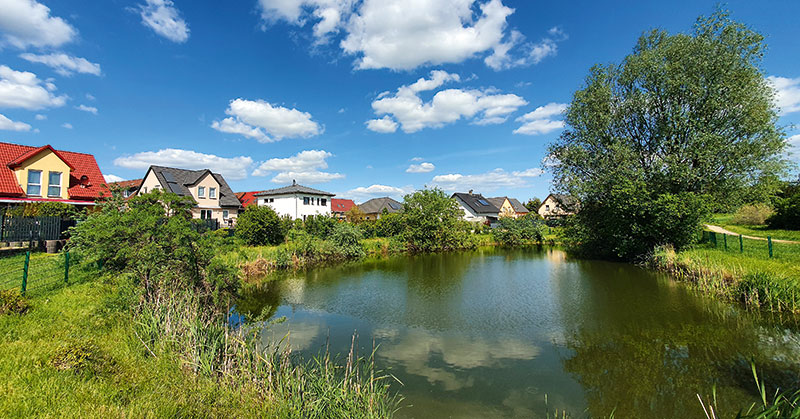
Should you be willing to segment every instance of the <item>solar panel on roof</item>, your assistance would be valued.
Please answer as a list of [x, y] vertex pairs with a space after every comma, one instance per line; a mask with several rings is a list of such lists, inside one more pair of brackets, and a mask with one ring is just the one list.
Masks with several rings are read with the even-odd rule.
[[177, 183], [177, 181], [173, 175], [172, 173], [165, 171], [161, 173], [163, 174], [162, 175], [167, 182], [170, 183]]
[[482, 199], [478, 200], [477, 202], [480, 204], [484, 206], [489, 206], [489, 204], [486, 200]]
[[392, 209], [396, 210], [400, 210], [402, 207], [396, 203], [392, 202], [388, 202], [390, 203], [388, 204]]

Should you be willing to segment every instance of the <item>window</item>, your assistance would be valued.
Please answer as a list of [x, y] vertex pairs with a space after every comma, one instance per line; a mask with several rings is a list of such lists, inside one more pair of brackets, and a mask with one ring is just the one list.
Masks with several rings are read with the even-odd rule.
[[123, 197], [127, 198], [131, 196], [131, 190], [127, 189], [122, 192]]
[[48, 197], [61, 197], [61, 178], [62, 172], [48, 172]]
[[274, 203], [274, 198], [270, 198], [269, 201], [270, 203]]
[[147, 187], [143, 187], [143, 189], [142, 187], [143, 193], [147, 193]]
[[205, 198], [205, 187], [201, 187], [203, 186], [199, 187], [198, 188], [198, 197], [201, 198]]
[[40, 196], [41, 194], [41, 176], [42, 172], [38, 170], [29, 170], [28, 174], [27, 195]]
[[308, 197], [304, 197], [303, 200], [303, 204], [306, 205], [310, 205], [310, 198]]
[[216, 199], [216, 188], [212, 187], [210, 188], [209, 189], [209, 198], [212, 199]]
[[323, 199], [321, 200], [322, 204], [320, 205], [327, 206], [327, 199]]
[[229, 211], [227, 210], [223, 210], [222, 213], [223, 219], [228, 219], [229, 217]]
[[550, 206], [548, 203], [546, 206], [545, 204], [545, 208], [548, 212], [550, 210]]
[[211, 219], [212, 217], [213, 211], [211, 210], [201, 210], [201, 219]]

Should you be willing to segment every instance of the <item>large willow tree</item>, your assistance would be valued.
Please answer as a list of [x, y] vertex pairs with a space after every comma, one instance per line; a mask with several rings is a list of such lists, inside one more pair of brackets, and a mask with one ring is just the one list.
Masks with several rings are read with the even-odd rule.
[[711, 16], [699, 18], [692, 33], [671, 35], [662, 30], [653, 30], [642, 35], [633, 51], [620, 65], [593, 66], [583, 88], [576, 92], [566, 112], [567, 129], [550, 148], [557, 188], [578, 197], [581, 209], [566, 229], [568, 241], [577, 249], [594, 256], [629, 259], [642, 255], [660, 244], [686, 245], [694, 240], [701, 222], [711, 209], [721, 203], [736, 202], [763, 179], [772, 177], [781, 167], [785, 141], [777, 122], [773, 91], [759, 66], [766, 47], [762, 36], [742, 24], [730, 20], [727, 13], [719, 11]]

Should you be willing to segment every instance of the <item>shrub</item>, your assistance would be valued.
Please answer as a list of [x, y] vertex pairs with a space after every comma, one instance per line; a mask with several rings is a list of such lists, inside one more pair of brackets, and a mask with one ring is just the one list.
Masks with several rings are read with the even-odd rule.
[[285, 235], [286, 221], [282, 221], [274, 210], [267, 206], [258, 206], [252, 205], [247, 207], [245, 211], [237, 217], [236, 236], [243, 240], [247, 245], [275, 245], [284, 241]]
[[312, 235], [319, 238], [325, 239], [329, 237], [333, 231], [334, 227], [338, 224], [338, 221], [332, 217], [325, 215], [307, 216], [304, 222], [304, 227], [307, 232]]
[[534, 217], [527, 217], [517, 218], [519, 219], [504, 217], [499, 219], [499, 225], [492, 233], [495, 240], [502, 245], [511, 246], [518, 246], [526, 243], [535, 242], [541, 243], [544, 238], [544, 223]]
[[8, 290], [0, 291], [0, 315], [11, 314], [24, 314], [29, 308], [28, 300], [15, 289], [10, 289]]
[[380, 237], [393, 237], [401, 234], [404, 229], [403, 213], [385, 213], [380, 216], [380, 218], [373, 223], [375, 231], [375, 236]]
[[404, 197], [404, 218], [405, 228], [402, 236], [408, 249], [413, 252], [431, 252], [461, 249], [472, 246], [469, 238], [470, 224], [462, 219], [463, 213], [456, 201], [448, 197], [440, 188], [419, 190]]
[[364, 249], [360, 242], [361, 238], [360, 230], [357, 227], [347, 223], [340, 223], [335, 226], [331, 235], [330, 240], [334, 245], [337, 252], [346, 259], [355, 259], [362, 258], [365, 254]]
[[767, 204], [759, 203], [751, 204], [745, 205], [739, 208], [734, 215], [731, 221], [732, 224], [743, 225], [763, 225], [773, 212], [771, 208]]
[[800, 192], [799, 192], [785, 198], [780, 198], [776, 200], [774, 214], [769, 217], [766, 221], [770, 228], [796, 230], [800, 229]]

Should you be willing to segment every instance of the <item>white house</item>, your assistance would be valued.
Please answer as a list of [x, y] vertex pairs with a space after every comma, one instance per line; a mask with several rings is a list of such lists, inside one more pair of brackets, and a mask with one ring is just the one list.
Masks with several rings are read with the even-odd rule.
[[455, 199], [464, 213], [463, 218], [465, 221], [486, 223], [487, 221], [491, 224], [496, 223], [500, 214], [500, 210], [480, 194], [473, 194], [471, 189], [468, 193], [454, 193], [451, 198]]
[[299, 185], [294, 182], [290, 186], [269, 190], [259, 192], [255, 194], [258, 206], [270, 206], [280, 216], [288, 215], [294, 219], [301, 219], [305, 220], [307, 216], [318, 215], [331, 216], [331, 198], [336, 195], [331, 193]]
[[577, 200], [568, 195], [560, 194], [550, 194], [542, 203], [538, 209], [538, 214], [544, 218], [548, 219], [553, 218], [559, 218], [572, 215], [576, 212], [579, 206]]

